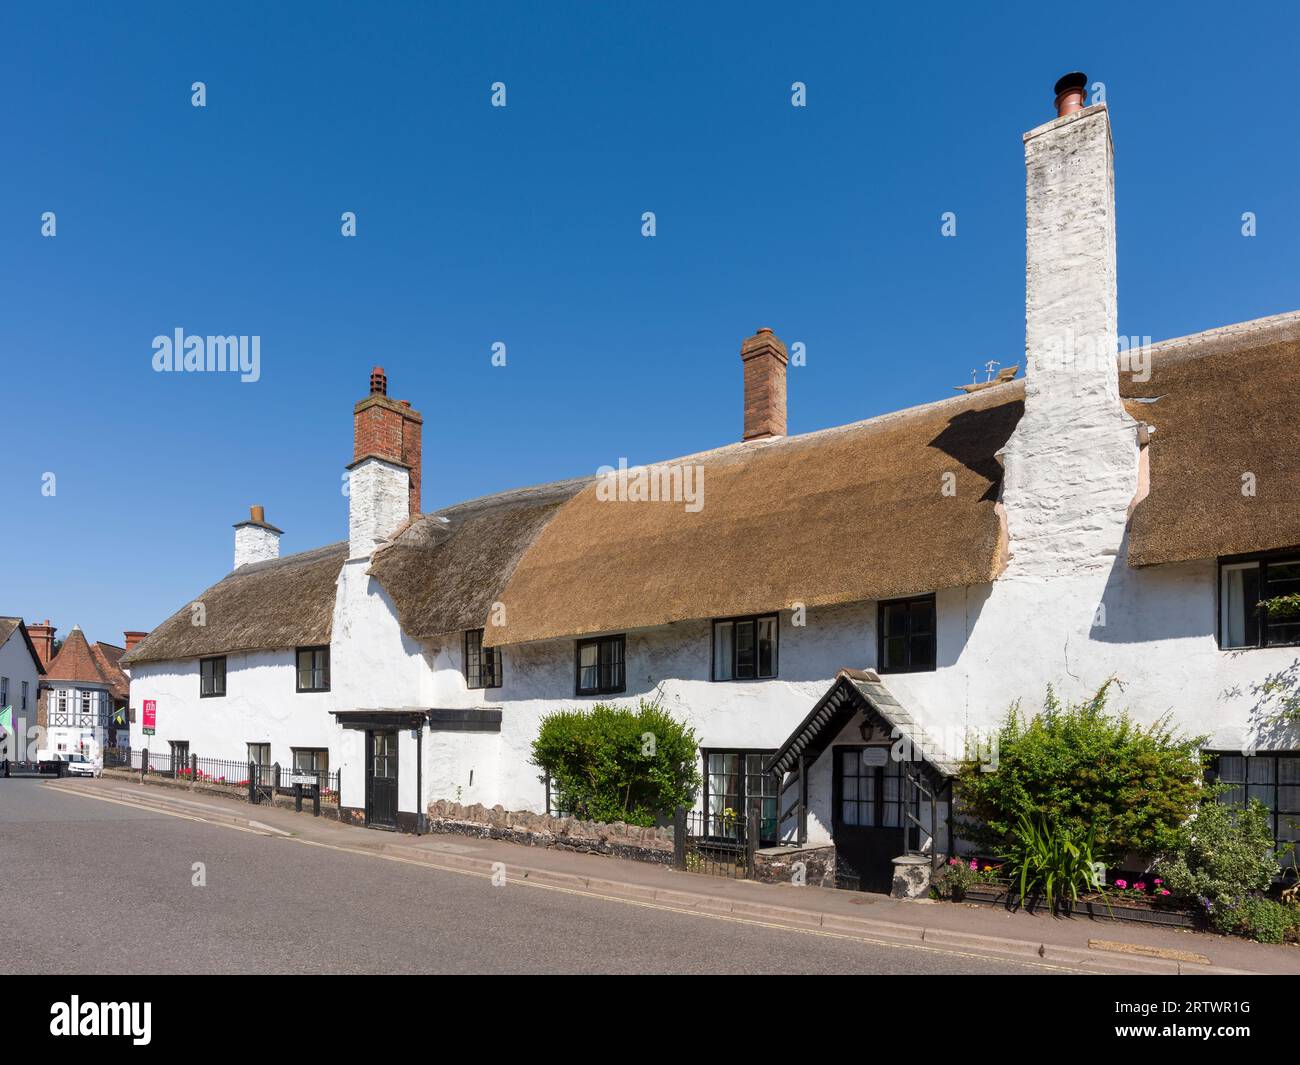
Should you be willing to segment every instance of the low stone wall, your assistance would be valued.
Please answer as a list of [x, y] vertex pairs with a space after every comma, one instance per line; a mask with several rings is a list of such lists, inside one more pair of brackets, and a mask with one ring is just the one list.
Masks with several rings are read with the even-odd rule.
[[672, 864], [674, 849], [672, 826], [656, 828], [615, 823], [609, 824], [533, 813], [507, 811], [500, 805], [490, 808], [477, 804], [466, 806], [443, 799], [430, 803], [428, 810], [428, 832], [501, 840], [532, 846], [553, 848], [663, 864]]
[[793, 883], [798, 873], [806, 886], [832, 888], [836, 886], [835, 879], [836, 857], [834, 845], [819, 845], [799, 847], [784, 846], [760, 849], [755, 853], [753, 879], [767, 883]]
[[[145, 774], [142, 781], [140, 771], [121, 768], [106, 768], [101, 772], [104, 778], [121, 780], [181, 791], [217, 796], [247, 802], [248, 787], [199, 781], [178, 780], [158, 773]], [[275, 794], [269, 804], [276, 808], [293, 810], [295, 804], [292, 795]], [[336, 805], [322, 802], [320, 817], [339, 820], [339, 807]], [[311, 798], [304, 798], [303, 813], [310, 816], [312, 807]]]

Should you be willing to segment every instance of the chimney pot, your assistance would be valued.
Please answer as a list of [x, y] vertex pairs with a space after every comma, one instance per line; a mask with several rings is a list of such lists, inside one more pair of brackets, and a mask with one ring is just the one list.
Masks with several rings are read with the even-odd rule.
[[264, 507], [261, 505], [250, 505], [250, 518], [254, 523], [261, 524], [265, 524], [265, 518]]
[[387, 383], [385, 371], [382, 366], [375, 366], [370, 376], [370, 394], [387, 395]]
[[1084, 109], [1084, 100], [1087, 83], [1086, 73], [1075, 71], [1067, 74], [1058, 79], [1054, 87], [1057, 116], [1060, 117]]

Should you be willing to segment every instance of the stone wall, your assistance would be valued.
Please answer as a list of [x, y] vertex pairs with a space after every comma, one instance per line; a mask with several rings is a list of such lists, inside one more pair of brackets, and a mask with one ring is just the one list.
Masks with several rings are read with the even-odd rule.
[[764, 848], [756, 852], [753, 873], [754, 880], [766, 883], [793, 884], [801, 862], [803, 882], [806, 886], [835, 888], [836, 855], [834, 846], [817, 846]]
[[428, 832], [496, 839], [532, 846], [548, 847], [662, 864], [672, 864], [674, 844], [672, 827], [643, 827], [618, 823], [608, 824], [520, 811], [507, 811], [499, 805], [490, 808], [477, 804], [466, 806], [442, 799], [430, 804], [428, 810]]

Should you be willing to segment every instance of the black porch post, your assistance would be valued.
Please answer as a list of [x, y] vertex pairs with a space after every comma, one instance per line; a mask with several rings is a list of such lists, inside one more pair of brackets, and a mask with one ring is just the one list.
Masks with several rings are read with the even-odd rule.
[[416, 823], [416, 835], [423, 835], [427, 828], [426, 817], [426, 810], [423, 796], [422, 777], [422, 743], [424, 727], [424, 722], [422, 719], [417, 726], [416, 736], [417, 740], [417, 800]]

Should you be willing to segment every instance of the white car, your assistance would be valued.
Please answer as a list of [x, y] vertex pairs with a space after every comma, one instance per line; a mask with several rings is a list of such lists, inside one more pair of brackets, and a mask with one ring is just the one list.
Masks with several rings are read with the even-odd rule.
[[102, 772], [102, 763], [92, 760], [80, 755], [72, 755], [67, 757], [67, 775], [72, 776], [100, 777]]

